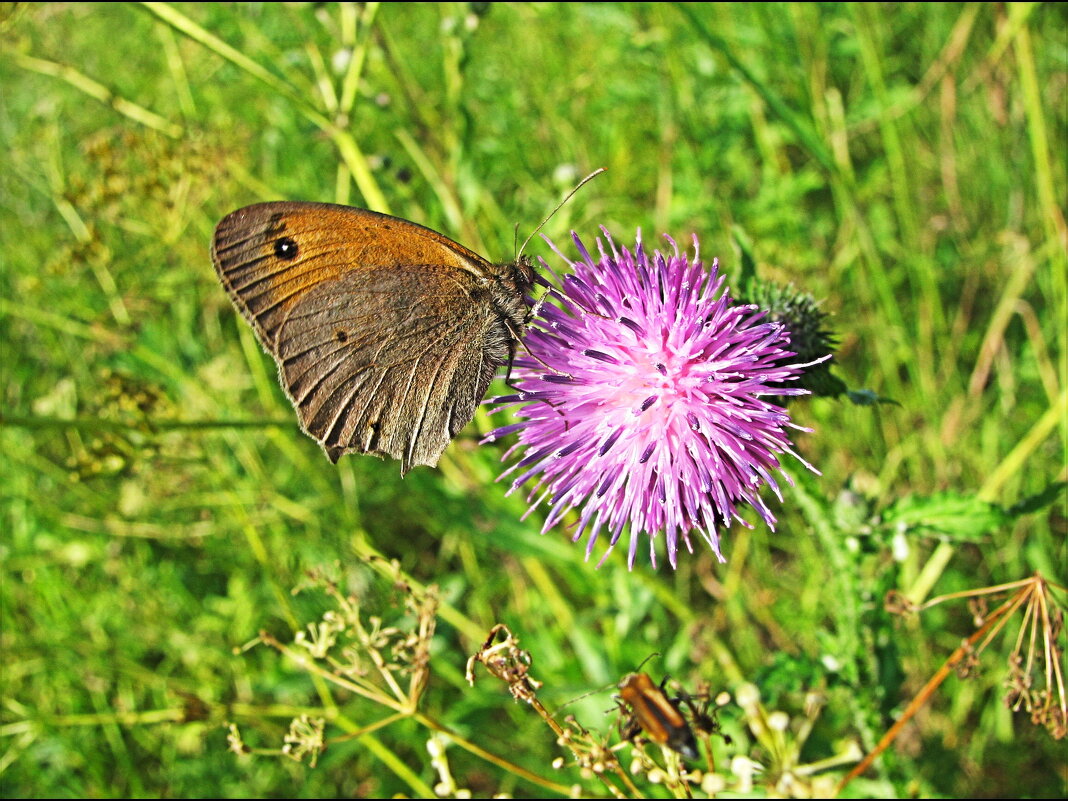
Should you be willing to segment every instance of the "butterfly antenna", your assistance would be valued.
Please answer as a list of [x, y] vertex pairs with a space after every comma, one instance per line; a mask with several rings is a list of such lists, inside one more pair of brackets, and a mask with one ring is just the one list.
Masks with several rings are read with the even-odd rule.
[[[581, 180], [542, 221], [527, 238], [518, 250], [515, 257], [517, 261], [531, 240], [545, 225], [577, 192], [584, 185], [600, 174], [608, 170], [602, 167], [591, 173]], [[559, 370], [547, 364], [539, 358], [528, 348], [520, 335], [516, 332], [512, 332], [513, 337], [531, 358], [545, 366], [550, 372], [559, 374]], [[537, 313], [545, 299], [545, 293], [537, 301], [528, 315], [527, 322], [537, 315]], [[509, 382], [511, 367], [511, 359], [509, 365], [509, 376], [505, 380], [506, 385], [515, 389]], [[518, 239], [518, 223], [515, 228], [515, 234], [513, 246]], [[546, 402], [551, 407], [555, 408], [554, 404]], [[563, 414], [557, 408], [558, 413]], [[565, 429], [567, 425], [565, 421]]]
[[606, 168], [602, 167], [589, 174], [579, 182], [530, 234], [519, 249], [517, 256], [522, 254], [530, 241], [545, 225], [577, 192], [583, 186], [601, 173], [606, 172]]

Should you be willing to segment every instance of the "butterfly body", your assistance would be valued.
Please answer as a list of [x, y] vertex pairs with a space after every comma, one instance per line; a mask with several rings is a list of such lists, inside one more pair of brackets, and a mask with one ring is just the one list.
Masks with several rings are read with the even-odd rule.
[[220, 222], [213, 237], [212, 256], [220, 280], [266, 350], [277, 362], [281, 383], [298, 414], [303, 430], [318, 441], [334, 463], [345, 453], [367, 453], [399, 459], [403, 474], [416, 465], [434, 466], [450, 440], [471, 420], [498, 368], [511, 362], [530, 315], [525, 298], [536, 278], [531, 262], [523, 256], [512, 263], [494, 264], [435, 231], [402, 219], [362, 209], [321, 203], [279, 202], [252, 205], [235, 211]]

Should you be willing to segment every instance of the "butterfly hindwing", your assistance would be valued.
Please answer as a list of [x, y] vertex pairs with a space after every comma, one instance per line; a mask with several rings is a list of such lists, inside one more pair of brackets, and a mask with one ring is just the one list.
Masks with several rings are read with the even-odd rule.
[[[501, 324], [478, 314], [470, 296], [478, 289], [453, 278], [434, 284], [447, 290], [413, 298], [402, 291], [405, 284], [436, 268], [421, 266], [351, 272], [310, 292], [295, 304], [277, 333], [277, 358], [283, 383], [299, 415], [303, 428], [322, 444], [333, 461], [345, 452], [374, 453], [400, 459], [403, 472], [418, 464], [434, 465], [452, 437], [470, 421], [496, 370], [509, 356], [505, 332], [492, 330]], [[497, 339], [503, 344], [486, 348]]]

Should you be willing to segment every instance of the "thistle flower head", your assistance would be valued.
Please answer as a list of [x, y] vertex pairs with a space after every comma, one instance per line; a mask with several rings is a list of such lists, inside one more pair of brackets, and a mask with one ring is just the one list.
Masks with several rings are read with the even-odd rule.
[[504, 473], [513, 475], [511, 492], [530, 482], [529, 509], [548, 503], [543, 533], [562, 521], [571, 508], [578, 511], [573, 540], [587, 536], [587, 559], [603, 529], [609, 535], [609, 552], [629, 529], [628, 564], [632, 567], [640, 539], [648, 537], [651, 563], [656, 564], [656, 539], [663, 533], [669, 564], [676, 567], [679, 539], [692, 552], [690, 534], [697, 531], [722, 562], [719, 531], [735, 521], [748, 526], [738, 508], [749, 504], [771, 526], [776, 519], [758, 493], [763, 485], [781, 498], [774, 472], [780, 469], [779, 454], [795, 454], [786, 433], [792, 426], [788, 412], [764, 398], [806, 393], [792, 384], [801, 374], [801, 365], [789, 363], [789, 334], [781, 324], [767, 322], [756, 306], [733, 305], [714, 260], [710, 271], [699, 262], [696, 236], [692, 261], [667, 237], [672, 251], [647, 254], [639, 236], [633, 249], [618, 248], [603, 228], [606, 242], [597, 239], [599, 258], [592, 257], [577, 235], [572, 234], [580, 259], [572, 261], [551, 245], [572, 270], [547, 297], [525, 339], [526, 354], [514, 360], [512, 378], [519, 393], [495, 400], [517, 406], [519, 422], [496, 429], [488, 439], [516, 433], [519, 441], [503, 457], [519, 451], [522, 457]]

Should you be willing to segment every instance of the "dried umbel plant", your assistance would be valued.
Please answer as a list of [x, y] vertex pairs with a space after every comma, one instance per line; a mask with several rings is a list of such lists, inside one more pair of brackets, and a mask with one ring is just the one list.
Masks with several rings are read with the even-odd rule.
[[[536, 694], [543, 685], [529, 674], [533, 659], [529, 652], [520, 648], [518, 639], [505, 624], [497, 623], [490, 631], [481, 648], [468, 659], [466, 674], [469, 683], [474, 685], [476, 665], [481, 663], [491, 675], [506, 683], [514, 699], [528, 704], [554, 732], [559, 744], [569, 749], [575, 761], [585, 776], [596, 776], [614, 797], [622, 798], [629, 794], [633, 797], [638, 794], [637, 789], [618, 761], [614, 752], [569, 716], [562, 726], [539, 700]], [[626, 793], [610, 780], [609, 774], [616, 776], [624, 785]], [[558, 759], [553, 765], [560, 768], [563, 763]]]
[[[320, 618], [295, 634], [291, 644], [284, 643], [269, 633], [263, 632], [250, 645], [265, 644], [291, 659], [303, 669], [341, 689], [362, 697], [387, 710], [383, 717], [359, 729], [334, 738], [333, 742], [360, 736], [405, 718], [419, 716], [418, 709], [430, 672], [430, 646], [436, 625], [438, 601], [436, 587], [417, 589], [403, 579], [397, 566], [383, 563], [376, 566], [396, 575], [393, 585], [400, 593], [400, 603], [381, 614], [369, 614], [363, 601], [355, 595], [342, 591], [338, 581], [319, 570], [308, 573], [308, 585], [325, 593], [334, 603]], [[304, 713], [293, 720], [280, 753], [299, 762], [306, 757], [313, 766], [330, 741], [325, 735], [325, 720]], [[236, 753], [279, 753], [245, 745], [236, 726], [230, 724], [229, 747]]]
[[[1014, 613], [1022, 610], [1023, 617], [1008, 662], [1005, 703], [1015, 711], [1022, 709], [1028, 712], [1033, 723], [1045, 727], [1055, 739], [1062, 739], [1068, 732], [1068, 694], [1065, 690], [1063, 604], [1053, 593], [1067, 593], [1066, 588], [1051, 583], [1038, 572], [1024, 580], [935, 597], [918, 606], [898, 593], [890, 593], [886, 602], [888, 610], [899, 613], [916, 613], [951, 600], [967, 599], [977, 629], [951, 655], [915, 697], [897, 721], [859, 765], [844, 778], [838, 788], [840, 792], [851, 779], [862, 774], [889, 745], [954, 669], [964, 678], [972, 673], [982, 653], [1007, 626]], [[1008, 594], [1008, 598], [991, 612], [988, 608], [988, 600]]]

